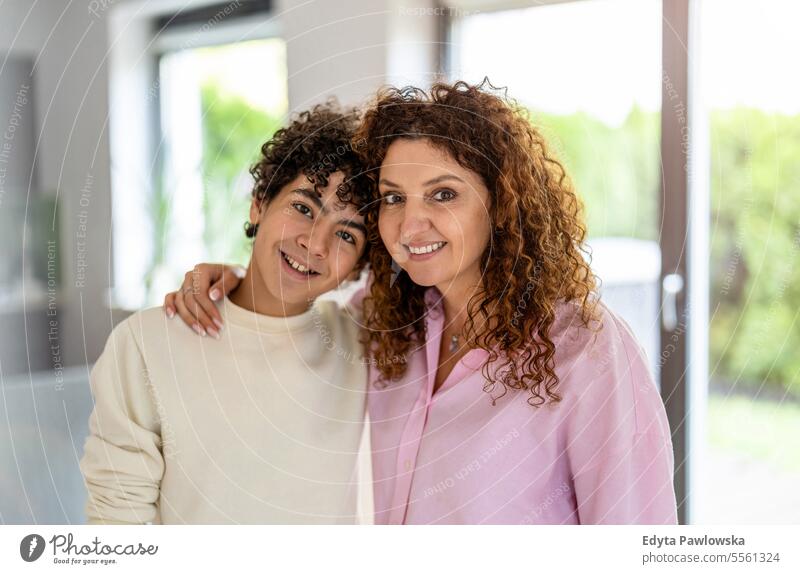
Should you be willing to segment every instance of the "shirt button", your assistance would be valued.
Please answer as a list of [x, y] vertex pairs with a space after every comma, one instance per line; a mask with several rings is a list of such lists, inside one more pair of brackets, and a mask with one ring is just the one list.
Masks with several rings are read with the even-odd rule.
[[410, 471], [412, 467], [412, 465], [411, 460], [407, 459], [406, 461], [405, 459], [404, 466], [406, 471]]

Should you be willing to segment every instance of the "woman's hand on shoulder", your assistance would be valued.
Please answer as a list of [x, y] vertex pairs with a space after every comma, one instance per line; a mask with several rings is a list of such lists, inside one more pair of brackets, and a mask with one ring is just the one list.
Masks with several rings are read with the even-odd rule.
[[170, 319], [177, 315], [200, 336], [210, 335], [219, 339], [219, 332], [223, 325], [221, 316], [214, 302], [219, 300], [238, 286], [246, 271], [241, 266], [212, 263], [201, 263], [186, 273], [180, 289], [167, 294], [164, 299], [164, 311]]

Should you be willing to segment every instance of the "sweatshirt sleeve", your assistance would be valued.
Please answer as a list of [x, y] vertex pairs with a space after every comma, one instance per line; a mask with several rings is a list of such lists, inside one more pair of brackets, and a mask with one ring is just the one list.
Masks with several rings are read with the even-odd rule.
[[147, 367], [131, 327], [135, 315], [114, 328], [102, 354], [91, 372], [90, 383], [95, 405], [89, 421], [89, 431], [80, 465], [88, 491], [86, 510], [88, 524], [142, 524], [157, 521], [157, 504], [164, 463], [161, 447], [160, 422], [154, 403]]
[[579, 520], [581, 524], [677, 524], [677, 510], [673, 482], [674, 460], [670, 431], [662, 400], [648, 368], [645, 354], [624, 321], [606, 310], [603, 329], [597, 339], [585, 349], [573, 370], [585, 387], [574, 415], [570, 417], [568, 453], [572, 471]]

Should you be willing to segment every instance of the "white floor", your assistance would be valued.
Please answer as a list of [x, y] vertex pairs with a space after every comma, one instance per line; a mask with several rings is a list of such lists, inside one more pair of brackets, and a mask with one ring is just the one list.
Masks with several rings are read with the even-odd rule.
[[800, 524], [800, 473], [791, 473], [785, 470], [776, 468], [763, 461], [723, 451], [709, 449], [703, 492], [702, 513], [695, 522], [702, 524]]

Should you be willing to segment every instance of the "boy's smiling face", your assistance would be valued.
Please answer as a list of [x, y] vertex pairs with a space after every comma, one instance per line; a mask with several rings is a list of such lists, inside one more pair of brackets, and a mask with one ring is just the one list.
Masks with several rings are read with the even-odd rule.
[[366, 246], [366, 231], [363, 218], [352, 204], [341, 204], [335, 192], [344, 179], [344, 174], [338, 171], [329, 175], [327, 187], [315, 190], [313, 183], [302, 173], [281, 189], [272, 200], [258, 204], [254, 199], [250, 212], [250, 223], [258, 223], [248, 275], [244, 281], [251, 281], [253, 302], [256, 312], [279, 316], [295, 315], [304, 312], [318, 296], [335, 288], [344, 280], [356, 278], [355, 268]]

